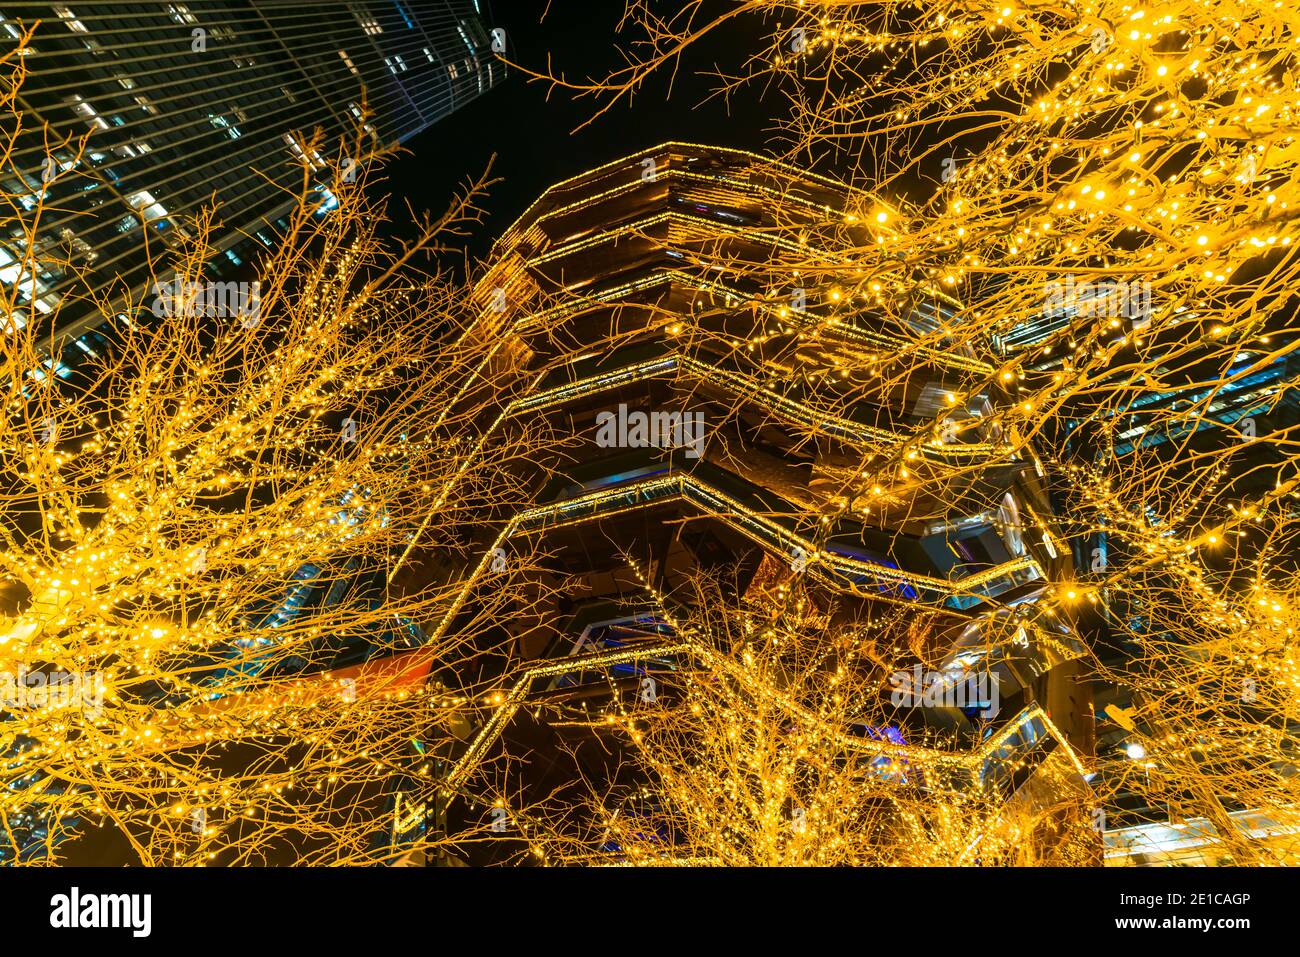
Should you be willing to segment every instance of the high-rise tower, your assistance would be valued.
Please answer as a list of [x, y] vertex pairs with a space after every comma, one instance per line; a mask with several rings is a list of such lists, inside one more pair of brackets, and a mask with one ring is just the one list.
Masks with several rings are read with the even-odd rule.
[[[219, 256], [212, 273], [239, 265], [259, 244], [271, 245], [276, 222], [292, 207], [302, 186], [302, 162], [318, 177], [314, 187], [323, 214], [335, 200], [327, 185], [347, 161], [354, 131], [361, 129], [379, 146], [402, 142], [492, 88], [505, 74], [492, 46], [504, 49], [504, 34], [493, 36], [476, 0], [394, 0], [385, 3], [330, 0], [309, 6], [281, 1], [207, 0], [149, 5], [91, 0], [61, 6], [15, 0], [0, 7], [0, 37], [12, 45], [34, 27], [23, 61], [27, 73], [18, 95], [30, 127], [22, 147], [0, 173], [5, 193], [20, 210], [44, 204], [36, 250], [23, 249], [22, 236], [0, 236], [0, 280], [16, 290], [17, 322], [52, 322], [60, 334], [75, 335], [103, 321], [102, 313], [69, 293], [78, 287], [73, 272], [86, 270], [91, 288], [113, 300], [120, 292], [141, 295], [149, 280], [141, 231], [157, 246], [179, 242], [189, 216], [215, 202], [220, 225], [212, 237]], [[318, 128], [324, 136], [313, 149], [310, 137]]]

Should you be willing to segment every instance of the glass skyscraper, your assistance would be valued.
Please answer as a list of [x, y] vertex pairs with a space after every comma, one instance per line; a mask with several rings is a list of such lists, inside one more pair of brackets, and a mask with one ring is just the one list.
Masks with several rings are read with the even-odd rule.
[[[14, 46], [31, 28], [18, 104], [26, 120], [21, 147], [0, 172], [4, 193], [18, 209], [32, 212], [44, 201], [35, 250], [29, 251], [24, 233], [0, 236], [0, 281], [15, 292], [15, 322], [46, 322], [69, 341], [104, 321], [103, 313], [67, 296], [77, 269], [86, 269], [93, 287], [113, 304], [129, 290], [140, 295], [150, 281], [141, 233], [148, 229], [151, 243], [175, 244], [183, 238], [187, 219], [207, 205], [219, 206], [213, 272], [239, 266], [257, 244], [271, 245], [276, 224], [298, 200], [303, 160], [321, 175], [314, 192], [324, 214], [334, 201], [328, 185], [360, 125], [377, 144], [399, 144], [488, 90], [505, 76], [479, 0], [389, 0], [385, 3], [326, 0], [308, 5], [282, 0], [191, 0], [187, 3], [125, 3], [90, 0], [61, 5], [4, 0], [0, 4], [0, 38]], [[314, 149], [308, 139], [317, 128], [324, 135]]]

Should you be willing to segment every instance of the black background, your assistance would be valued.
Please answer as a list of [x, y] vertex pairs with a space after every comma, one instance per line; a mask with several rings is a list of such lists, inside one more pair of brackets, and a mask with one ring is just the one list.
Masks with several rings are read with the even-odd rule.
[[[417, 210], [442, 211], [457, 188], [484, 170], [495, 153], [494, 175], [502, 178], [482, 205], [488, 216], [464, 241], [470, 256], [483, 257], [493, 241], [546, 187], [616, 158], [672, 139], [762, 151], [771, 141], [772, 117], [785, 107], [778, 92], [751, 85], [730, 103], [708, 96], [719, 84], [712, 71], [738, 72], [746, 57], [761, 49], [771, 25], [749, 18], [721, 29], [688, 50], [674, 79], [667, 70], [651, 79], [630, 103], [625, 99], [586, 128], [577, 129], [603, 102], [558, 88], [548, 93], [548, 85], [512, 70], [504, 82], [404, 144], [410, 153], [388, 163], [383, 191], [391, 193], [390, 210], [400, 234], [404, 198]], [[486, 25], [507, 30], [509, 61], [545, 73], [549, 53], [552, 70], [574, 83], [602, 77], [625, 62], [619, 52], [644, 36], [637, 27], [617, 31], [623, 0], [480, 0]], [[657, 7], [680, 9], [680, 0], [658, 0]], [[706, 4], [704, 13], [726, 6], [717, 2]]]

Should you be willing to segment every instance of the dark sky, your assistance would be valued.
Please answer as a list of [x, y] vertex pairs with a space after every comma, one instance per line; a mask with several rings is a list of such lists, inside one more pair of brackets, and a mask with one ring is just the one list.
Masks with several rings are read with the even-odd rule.
[[[391, 213], [400, 216], [403, 195], [416, 207], [440, 212], [457, 186], [484, 169], [495, 152], [494, 174], [502, 178], [485, 204], [489, 218], [466, 243], [471, 256], [483, 256], [493, 239], [549, 185], [638, 149], [672, 139], [761, 150], [768, 139], [772, 112], [780, 107], [781, 97], [751, 88], [728, 107], [719, 98], [700, 106], [717, 82], [706, 74], [718, 67], [733, 73], [763, 42], [763, 25], [752, 22], [731, 27], [691, 50], [668, 95], [668, 74], [647, 85], [629, 105], [625, 101], [577, 134], [572, 131], [595, 110], [595, 101], [557, 88], [548, 99], [546, 86], [515, 71], [499, 86], [406, 143], [412, 154], [389, 163], [387, 188], [395, 195]], [[550, 53], [552, 68], [572, 81], [602, 76], [623, 62], [619, 50], [641, 35], [637, 31], [615, 32], [623, 0], [550, 0], [514, 0], [482, 0], [487, 26], [507, 29], [510, 59], [542, 72]], [[679, 9], [678, 0], [657, 0], [664, 9]]]

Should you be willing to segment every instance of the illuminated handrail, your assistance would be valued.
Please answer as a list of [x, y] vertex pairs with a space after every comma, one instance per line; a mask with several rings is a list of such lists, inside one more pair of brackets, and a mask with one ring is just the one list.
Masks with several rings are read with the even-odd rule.
[[[858, 593], [857, 576], [877, 578], [880, 585], [927, 586], [943, 595], [981, 598], [977, 589], [1000, 578], [1023, 570], [1031, 581], [1047, 577], [1032, 556], [1022, 556], [956, 581], [906, 572], [819, 548], [811, 539], [783, 528], [779, 523], [746, 508], [743, 504], [694, 475], [679, 473], [589, 493], [517, 513], [499, 533], [430, 635], [430, 641], [438, 641], [446, 632], [472, 590], [490, 566], [497, 551], [518, 533], [531, 534], [540, 530], [568, 526], [624, 513], [677, 497], [711, 508], [711, 517], [724, 522], [761, 544], [776, 544], [783, 553], [790, 555], [795, 547], [802, 549], [807, 562], [807, 570], [837, 589]], [[598, 511], [596, 506], [619, 499], [626, 500], [631, 492], [639, 500]]]
[[593, 506], [635, 495], [643, 497], [644, 501], [598, 514], [606, 516], [670, 497], [681, 497], [713, 509], [725, 508], [733, 514], [719, 513], [713, 516], [741, 530], [761, 529], [764, 534], [749, 536], [779, 545], [787, 555], [794, 547], [803, 548], [811, 569], [818, 565], [826, 565], [847, 574], [871, 575], [891, 583], [927, 585], [938, 591], [954, 591], [978, 587], [1015, 570], [1032, 570], [1037, 578], [1045, 577], [1034, 559], [1025, 555], [956, 580], [909, 572], [818, 548], [811, 539], [783, 527], [779, 522], [750, 510], [740, 501], [699, 476], [687, 473], [677, 473], [576, 496], [559, 502], [532, 508], [518, 514], [496, 544], [501, 545], [518, 531], [530, 532], [540, 527], [555, 528], [591, 520], [598, 516]]
[[[683, 352], [670, 352], [668, 355], [631, 364], [623, 368], [601, 372], [587, 378], [567, 383], [513, 400], [479, 436], [460, 469], [447, 485], [464, 472], [505, 421], [523, 414], [562, 404], [575, 398], [682, 369], [706, 383], [726, 382], [751, 397], [764, 395], [772, 401], [771, 411], [781, 410], [789, 421], [811, 428], [833, 428], [861, 441], [886, 441], [902, 439], [902, 435], [829, 413], [783, 395], [763, 385], [756, 378], [711, 364]], [[987, 443], [935, 443], [922, 444], [919, 451], [923, 456], [939, 458], [990, 455], [1000, 451], [1000, 447]], [[396, 565], [389, 579], [404, 562], [428, 523], [426, 518]]]
[[[613, 649], [533, 666], [524, 670], [444, 779], [447, 789], [461, 788], [523, 704], [537, 679], [671, 655], [688, 655], [714, 671], [735, 675], [741, 668], [733, 658], [686, 638], [672, 641], [650, 643], [638, 647]], [[829, 738], [849, 753], [858, 753], [921, 769], [931, 767], [981, 781], [988, 763], [1012, 761], [1013, 756], [999, 753], [1019, 734], [1039, 723], [1043, 732], [1034, 734], [1024, 750], [1027, 754], [1049, 737], [1067, 754], [1075, 770], [1082, 776], [1086, 773], [1075, 751], [1038, 704], [1028, 706], [999, 731], [967, 753], [862, 738], [843, 731], [830, 732]], [[821, 720], [778, 690], [760, 685], [760, 692], [798, 719], [814, 722]]]
[[[778, 170], [785, 173], [795, 180], [806, 180], [848, 195], [867, 196], [837, 180], [747, 151], [733, 148], [690, 144], [677, 141], [669, 141], [654, 147], [629, 154], [554, 184], [545, 191], [518, 216], [502, 234], [502, 239], [494, 244], [493, 251], [509, 243], [522, 224], [528, 221], [530, 227], [547, 215], [529, 221], [533, 210], [554, 194], [585, 179], [594, 179], [609, 170], [626, 165], [637, 157], [652, 154], [669, 153], [674, 147], [700, 151], [706, 154], [725, 154], [743, 157], [761, 164], [758, 168]], [[590, 204], [592, 197], [585, 197], [567, 208]], [[670, 175], [677, 169], [670, 166], [662, 175]], [[634, 180], [632, 186], [644, 185], [638, 180]]]
[[[755, 377], [710, 363], [683, 351], [671, 351], [665, 355], [605, 371], [517, 399], [506, 405], [505, 417], [510, 417], [555, 406], [605, 390], [679, 371], [685, 372], [707, 384], [724, 383], [744, 398], [768, 400], [769, 410], [782, 412], [788, 421], [811, 428], [830, 429], [862, 442], [899, 440], [906, 436], [890, 430], [861, 423], [849, 418], [816, 408], [764, 385]], [[921, 446], [922, 455], [942, 457], [960, 455], [989, 455], [997, 453], [1002, 447], [989, 443], [932, 443]]]

